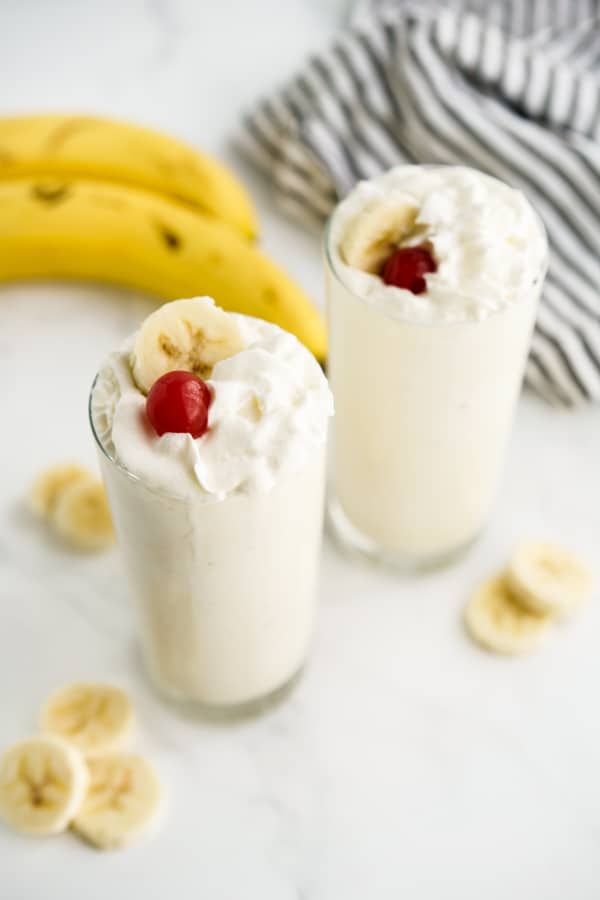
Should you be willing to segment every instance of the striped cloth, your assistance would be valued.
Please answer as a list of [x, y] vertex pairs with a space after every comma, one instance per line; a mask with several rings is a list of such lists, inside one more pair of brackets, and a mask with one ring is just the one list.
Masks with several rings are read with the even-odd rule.
[[551, 262], [526, 371], [527, 383], [552, 404], [572, 406], [600, 398], [600, 32], [600, 0], [443, 0], [364, 0], [354, 8], [350, 25], [329, 50], [313, 58], [283, 90], [263, 102], [246, 118], [240, 139], [243, 150], [268, 174], [281, 201], [292, 214], [319, 225], [355, 183], [401, 162], [468, 164], [488, 172], [522, 189], [531, 199], [546, 223], [551, 247]]

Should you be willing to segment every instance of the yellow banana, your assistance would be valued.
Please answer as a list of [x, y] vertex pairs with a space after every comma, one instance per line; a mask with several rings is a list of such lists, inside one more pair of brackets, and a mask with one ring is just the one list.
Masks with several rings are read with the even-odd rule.
[[154, 193], [128, 187], [78, 179], [67, 181], [28, 178], [0, 182], [0, 281], [36, 278], [71, 278], [115, 283], [141, 290], [165, 300], [207, 294], [221, 307], [271, 321], [293, 333], [322, 361], [326, 353], [326, 337], [323, 317], [291, 279], [229, 226], [216, 219], [188, 209]]
[[171, 137], [152, 130], [116, 121], [81, 115], [35, 115], [0, 119], [0, 180], [6, 180], [33, 175], [55, 176], [61, 178], [81, 177], [124, 184], [150, 190], [225, 221], [247, 237], [255, 237], [257, 230], [256, 216], [248, 193], [222, 163]]

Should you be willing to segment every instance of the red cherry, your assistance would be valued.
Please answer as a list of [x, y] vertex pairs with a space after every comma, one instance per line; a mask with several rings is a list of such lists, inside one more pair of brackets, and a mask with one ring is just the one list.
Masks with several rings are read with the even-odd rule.
[[212, 398], [210, 390], [206, 383], [189, 371], [172, 371], [157, 379], [147, 396], [146, 409], [148, 417], [154, 429], [159, 436], [168, 432], [189, 433], [194, 438], [201, 437], [208, 429], [208, 412]]
[[426, 280], [423, 276], [427, 273], [437, 271], [437, 264], [429, 249], [425, 246], [417, 246], [413, 247], [400, 247], [388, 258], [383, 267], [381, 277], [386, 284], [396, 286], [410, 291], [415, 294], [421, 294], [427, 290]]

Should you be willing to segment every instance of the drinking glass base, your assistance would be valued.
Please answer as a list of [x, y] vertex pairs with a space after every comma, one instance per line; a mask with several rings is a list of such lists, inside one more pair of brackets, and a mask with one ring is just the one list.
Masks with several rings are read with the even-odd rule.
[[282, 684], [267, 694], [235, 704], [211, 704], [187, 697], [175, 689], [171, 688], [158, 676], [150, 662], [145, 659], [144, 668], [156, 693], [171, 706], [175, 706], [185, 718], [194, 718], [198, 720], [227, 723], [254, 717], [268, 711], [282, 703], [294, 689], [300, 680], [304, 671], [304, 664], [298, 669]]
[[328, 497], [326, 522], [328, 532], [345, 555], [356, 559], [360, 559], [406, 574], [430, 571], [445, 567], [465, 555], [480, 537], [481, 531], [448, 550], [430, 555], [416, 556], [390, 550], [381, 546], [375, 541], [356, 527], [347, 516], [338, 500], [333, 496]]

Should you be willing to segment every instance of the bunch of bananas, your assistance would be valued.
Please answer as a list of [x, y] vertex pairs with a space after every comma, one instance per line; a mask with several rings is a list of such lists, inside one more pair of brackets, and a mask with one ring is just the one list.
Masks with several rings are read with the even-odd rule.
[[87, 116], [46, 115], [0, 119], [0, 281], [35, 278], [67, 278], [102, 281], [136, 288], [165, 300], [208, 293], [226, 310], [237, 311], [272, 321], [296, 335], [320, 360], [326, 353], [325, 325], [318, 311], [293, 281], [253, 245], [257, 230], [255, 214], [245, 189], [221, 163], [165, 135], [128, 124]]

